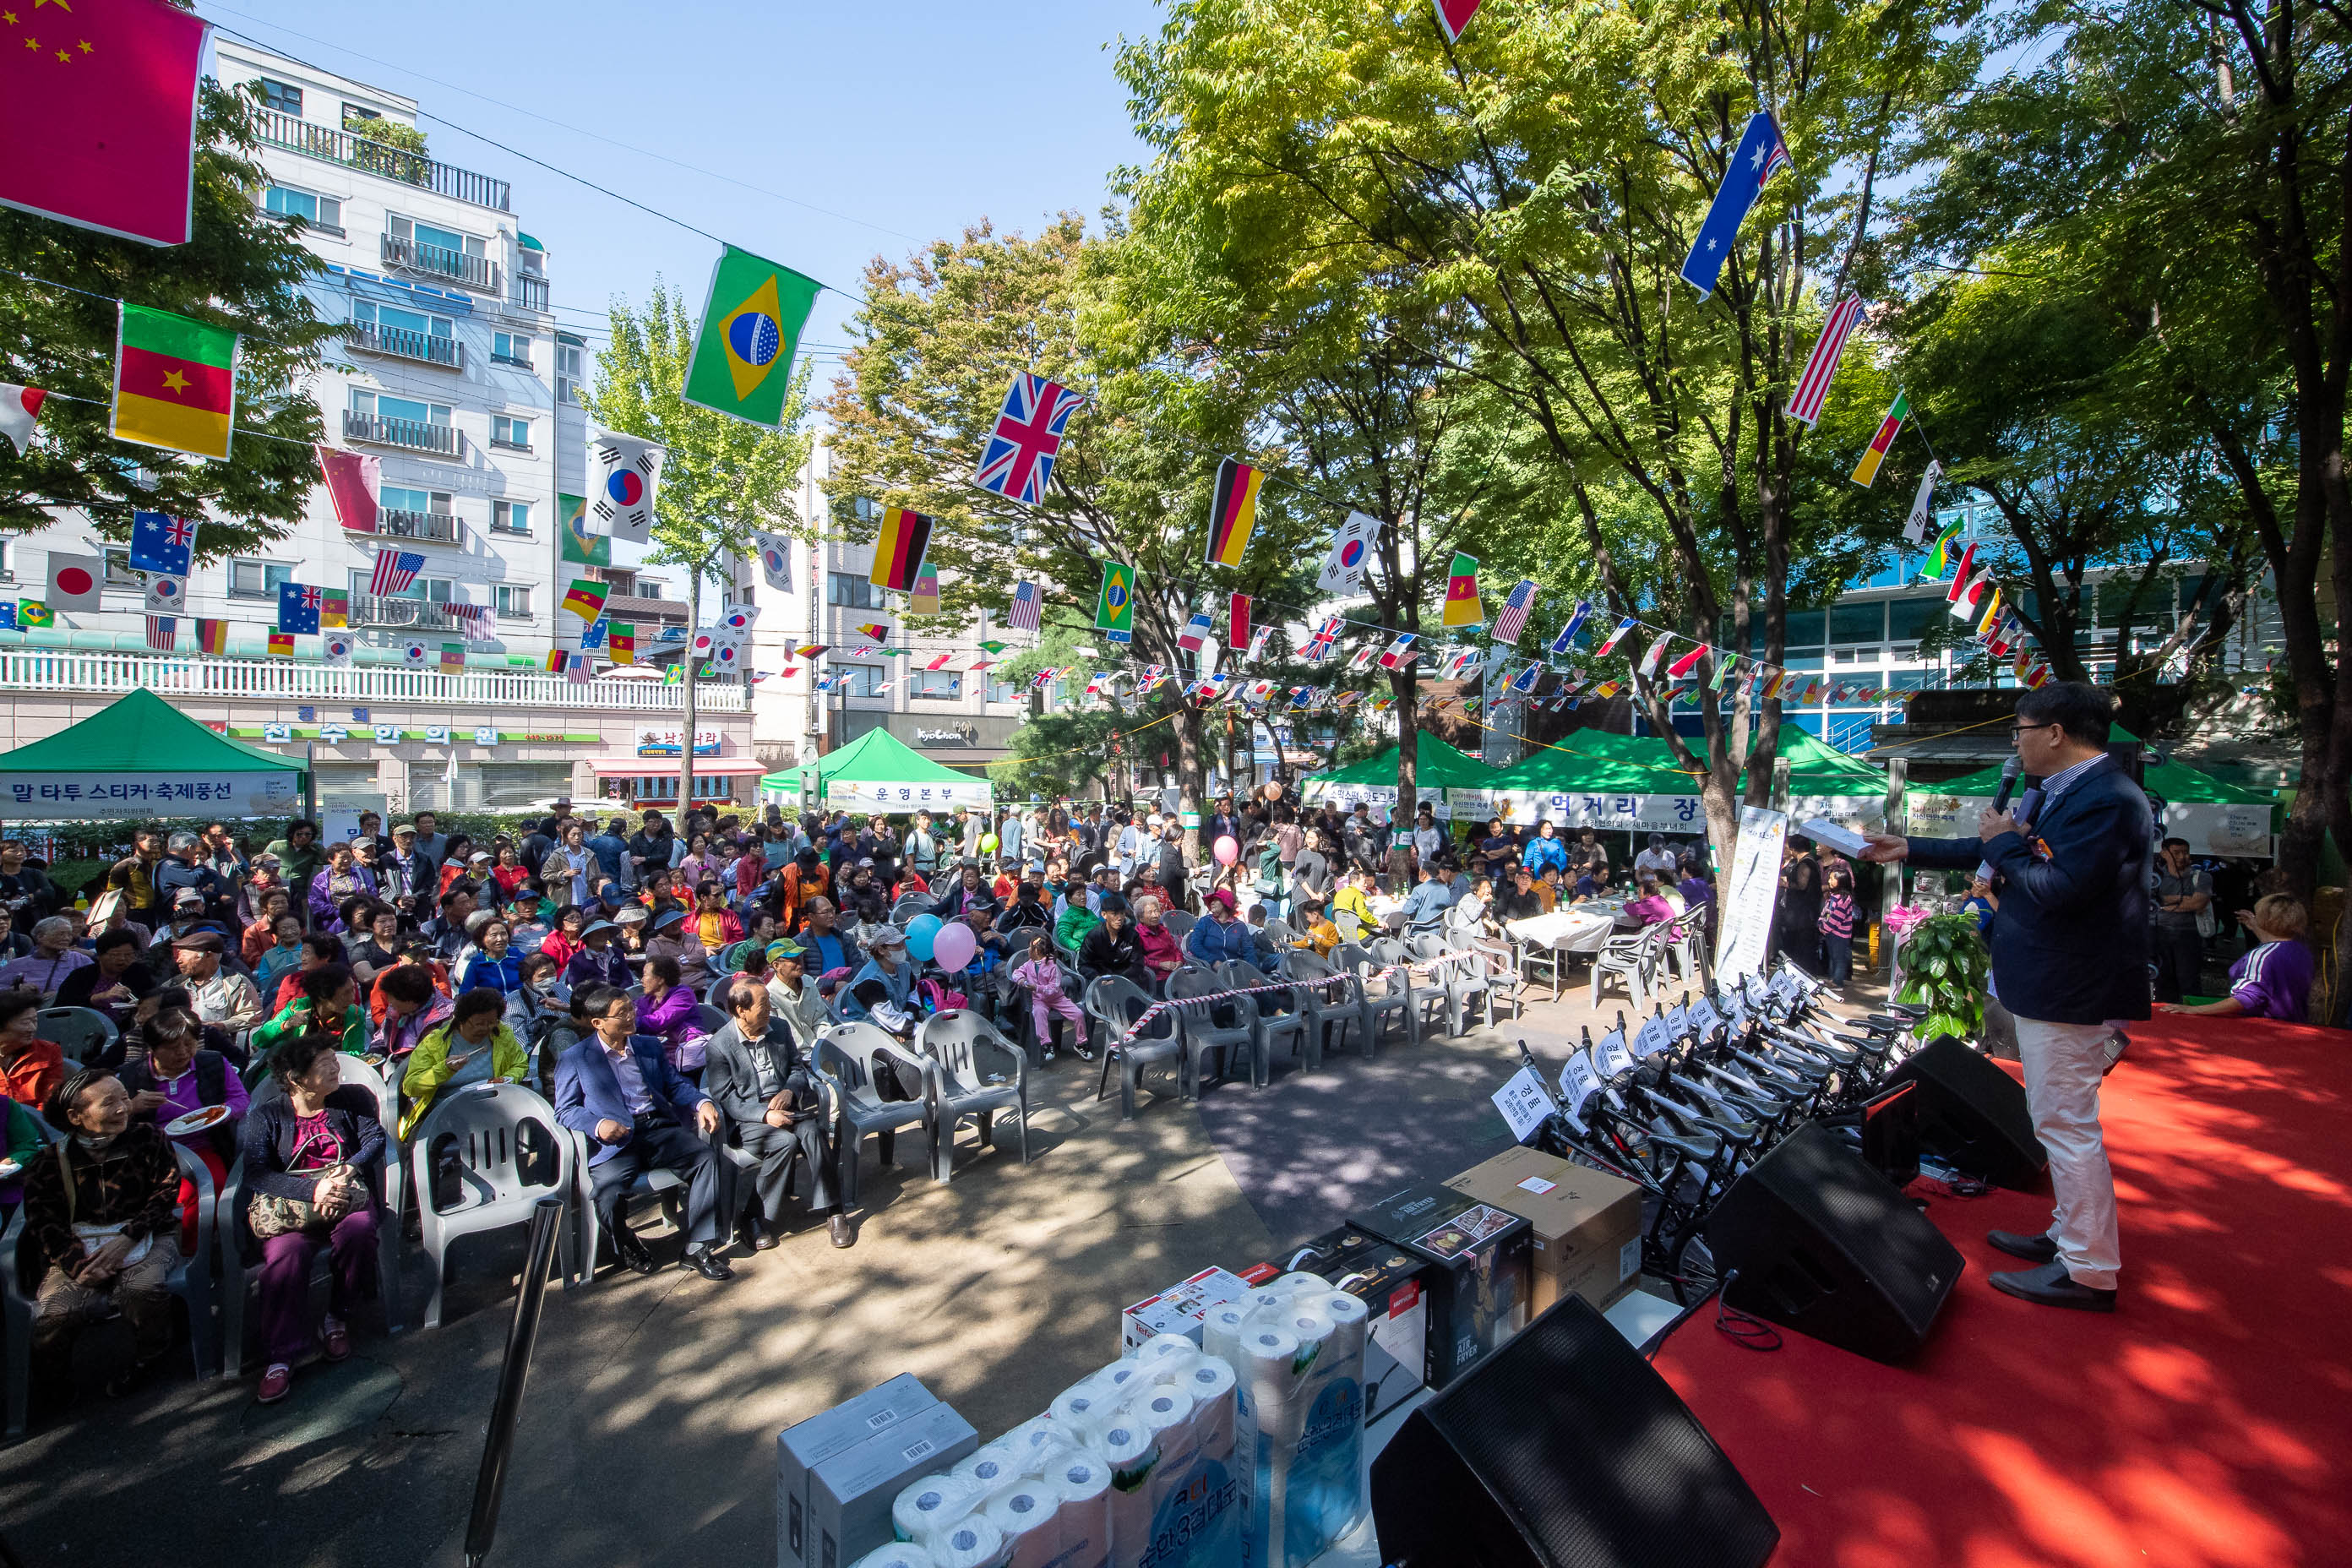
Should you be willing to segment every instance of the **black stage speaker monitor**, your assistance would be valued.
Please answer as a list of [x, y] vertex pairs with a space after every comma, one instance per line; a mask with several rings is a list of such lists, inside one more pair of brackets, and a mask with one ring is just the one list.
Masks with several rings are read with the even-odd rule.
[[1382, 1559], [1405, 1568], [1756, 1568], [1771, 1555], [1780, 1533], [1749, 1487], [1661, 1375], [1585, 1300], [1568, 1294], [1475, 1368], [1415, 1409], [1370, 1467], [1371, 1500]]
[[1706, 1238], [1729, 1305], [1881, 1362], [1895, 1362], [1918, 1349], [1965, 1265], [1960, 1255], [1898, 1189], [1868, 1165], [1837, 1135], [1809, 1121], [1784, 1139], [1727, 1190], [1706, 1223]]
[[1885, 1082], [1887, 1089], [1905, 1082], [1917, 1083], [1921, 1147], [1941, 1155], [1959, 1170], [2012, 1190], [2030, 1191], [2038, 1187], [2048, 1160], [2035, 1135], [2024, 1088], [1991, 1061], [1952, 1037], [1942, 1037], [1927, 1045], [1898, 1066]]

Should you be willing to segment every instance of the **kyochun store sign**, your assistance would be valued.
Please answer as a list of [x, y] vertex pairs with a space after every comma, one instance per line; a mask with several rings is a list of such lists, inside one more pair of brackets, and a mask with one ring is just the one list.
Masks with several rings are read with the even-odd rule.
[[[635, 754], [642, 757], [679, 756], [683, 730], [676, 726], [641, 726], [636, 732]], [[696, 731], [693, 751], [698, 756], [717, 754], [720, 749], [720, 731], [714, 729]]]

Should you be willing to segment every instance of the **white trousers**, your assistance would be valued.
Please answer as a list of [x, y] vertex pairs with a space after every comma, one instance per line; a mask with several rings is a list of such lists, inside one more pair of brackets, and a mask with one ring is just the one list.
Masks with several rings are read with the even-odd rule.
[[2110, 1026], [2056, 1023], [2016, 1017], [2016, 1033], [2034, 1130], [2047, 1154], [2056, 1204], [2049, 1237], [2058, 1247], [2058, 1259], [2076, 1284], [2094, 1289], [2115, 1289], [2120, 1263], [2117, 1216], [2113, 1181], [2098, 1116], [2098, 1100], [2111, 1037]]

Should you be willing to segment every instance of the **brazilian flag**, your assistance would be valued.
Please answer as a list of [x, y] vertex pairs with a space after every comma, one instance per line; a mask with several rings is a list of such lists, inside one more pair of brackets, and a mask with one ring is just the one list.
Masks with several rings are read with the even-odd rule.
[[772, 429], [781, 427], [793, 363], [820, 285], [815, 280], [750, 253], [728, 246], [717, 262], [702, 318], [685, 373], [683, 396], [687, 402]]
[[1949, 575], [1957, 552], [1954, 548], [1964, 525], [1963, 520], [1956, 519], [1941, 531], [1930, 548], [1923, 574], [1927, 579], [1943, 580]]
[[1134, 569], [1131, 565], [1106, 561], [1103, 564], [1103, 575], [1095, 624], [1097, 628], [1111, 634], [1115, 640], [1125, 640], [1132, 633]]

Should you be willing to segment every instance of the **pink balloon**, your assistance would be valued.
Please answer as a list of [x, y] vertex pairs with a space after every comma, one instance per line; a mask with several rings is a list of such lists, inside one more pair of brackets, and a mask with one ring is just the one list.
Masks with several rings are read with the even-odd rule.
[[933, 939], [934, 962], [945, 972], [951, 973], [961, 971], [971, 963], [977, 951], [977, 941], [971, 928], [959, 921], [943, 924]]
[[1229, 835], [1219, 837], [1213, 847], [1214, 857], [1221, 865], [1231, 866], [1238, 859], [1239, 847], [1234, 837]]

